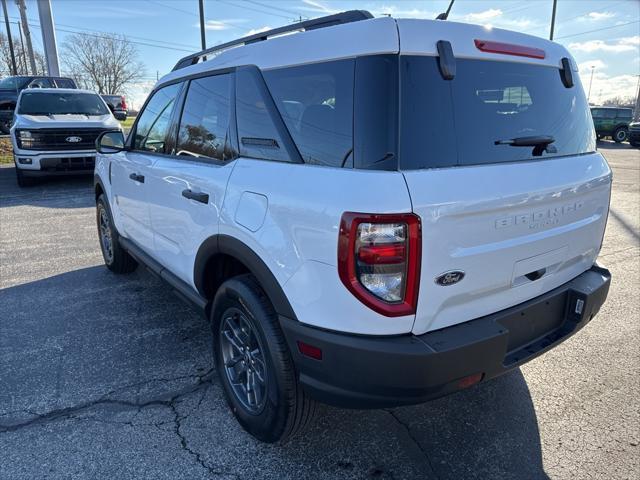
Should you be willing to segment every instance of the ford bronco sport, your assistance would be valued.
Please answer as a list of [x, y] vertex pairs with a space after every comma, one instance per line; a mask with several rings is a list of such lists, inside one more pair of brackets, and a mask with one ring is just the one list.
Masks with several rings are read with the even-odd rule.
[[423, 402], [487, 380], [515, 368], [560, 343], [589, 323], [607, 298], [610, 272], [596, 265], [608, 215], [612, 171], [595, 148], [595, 131], [573, 58], [561, 45], [523, 34], [445, 21], [373, 18], [367, 12], [351, 11], [257, 34], [186, 57], [155, 86], [126, 140], [120, 131], [99, 137], [95, 181], [99, 238], [106, 267], [117, 273], [131, 272], [141, 262], [211, 319], [215, 362], [229, 406], [243, 427], [260, 440], [272, 442], [286, 438], [311, 419], [316, 401], [353, 408], [377, 408]]

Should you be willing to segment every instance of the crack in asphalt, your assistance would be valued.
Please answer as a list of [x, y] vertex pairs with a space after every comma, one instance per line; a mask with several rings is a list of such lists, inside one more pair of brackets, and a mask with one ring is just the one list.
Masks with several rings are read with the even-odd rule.
[[402, 426], [410, 440], [415, 444], [422, 454], [427, 462], [429, 468], [436, 479], [439, 479], [439, 476], [434, 468], [429, 455], [422, 445], [417, 437], [415, 437], [410, 427], [404, 422], [391, 410], [385, 409], [395, 420], [398, 424]]
[[[95, 400], [78, 404], [74, 406], [53, 410], [40, 414], [29, 409], [17, 410], [9, 413], [27, 413], [35, 417], [23, 422], [12, 424], [0, 424], [0, 433], [14, 432], [28, 427], [62, 419], [86, 420], [77, 416], [77, 414], [95, 407], [108, 406], [115, 406], [127, 409], [137, 409], [136, 416], [142, 409], [153, 406], [167, 407], [173, 414], [173, 422], [133, 423], [133, 419], [125, 422], [110, 422], [100, 419], [93, 418], [89, 420], [105, 423], [115, 423], [132, 427], [145, 426], [156, 426], [173, 423], [173, 431], [179, 440], [181, 449], [194, 458], [197, 463], [211, 475], [218, 476], [224, 475], [239, 478], [237, 474], [217, 469], [204, 461], [201, 454], [190, 447], [187, 438], [181, 430], [183, 421], [198, 410], [204, 400], [207, 390], [212, 383], [213, 368], [201, 374], [187, 375], [171, 378], [156, 378], [123, 386], [110, 391]], [[168, 400], [164, 399], [154, 399], [144, 402], [134, 402], [125, 400], [106, 398], [117, 393], [156, 382], [168, 382], [187, 379], [190, 378], [197, 379], [196, 383], [170, 396]], [[203, 392], [196, 406], [187, 415], [180, 415], [176, 405], [185, 397], [199, 391]]]

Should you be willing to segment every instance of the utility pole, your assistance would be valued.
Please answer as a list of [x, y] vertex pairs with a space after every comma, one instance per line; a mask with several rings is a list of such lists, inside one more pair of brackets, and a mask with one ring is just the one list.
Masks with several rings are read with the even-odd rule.
[[25, 71], [25, 73], [28, 73], [28, 66], [23, 36], [21, 27], [20, 22], [13, 22], [18, 26], [19, 34], [20, 34], [21, 50], [23, 58], [23, 62]]
[[550, 40], [553, 40], [554, 36], [554, 31], [556, 15], [557, 0], [553, 0], [553, 4], [552, 15], [550, 31]]
[[635, 106], [634, 115], [634, 121], [640, 121], [640, 75], [636, 75], [638, 76], [637, 89]]
[[199, 7], [200, 27], [201, 39], [201, 43], [202, 51], [206, 49], [205, 23], [204, 4], [204, 0], [199, 0]]
[[26, 44], [30, 62], [31, 69], [32, 75], [37, 75], [37, 71], [31, 38], [30, 31], [27, 18], [26, 10], [26, 6], [24, 0], [16, 0], [20, 14], [22, 24], [22, 28], [26, 39]]
[[56, 40], [54, 23], [51, 8], [50, 0], [37, 0], [38, 9], [46, 60], [48, 73], [49, 76], [60, 76], [59, 62], [58, 57]]
[[590, 97], [592, 84], [595, 67], [596, 66], [591, 66], [591, 73], [589, 86], [588, 95], [588, 105], [589, 103]]
[[11, 59], [12, 65], [12, 74], [17, 76], [17, 71], [13, 43], [11, 33], [6, 4], [6, 0], [1, 0], [2, 4], [6, 27]]

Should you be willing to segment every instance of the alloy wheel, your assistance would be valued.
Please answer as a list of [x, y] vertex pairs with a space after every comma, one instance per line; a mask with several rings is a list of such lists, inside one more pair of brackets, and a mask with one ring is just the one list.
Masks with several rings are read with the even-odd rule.
[[220, 329], [220, 345], [225, 373], [235, 397], [250, 414], [256, 415], [260, 413], [266, 404], [267, 380], [267, 369], [261, 342], [252, 323], [240, 309], [233, 307], [224, 312]]

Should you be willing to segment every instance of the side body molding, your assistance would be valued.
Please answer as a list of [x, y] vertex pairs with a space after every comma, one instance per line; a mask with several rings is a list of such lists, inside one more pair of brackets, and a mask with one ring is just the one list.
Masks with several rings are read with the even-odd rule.
[[215, 235], [204, 241], [200, 247], [196, 256], [194, 268], [194, 284], [199, 293], [204, 296], [205, 270], [208, 260], [214, 256], [220, 254], [229, 255], [242, 263], [257, 279], [272, 303], [277, 313], [290, 319], [298, 320], [288, 300], [276, 278], [268, 267], [252, 249], [236, 238], [226, 235]]

